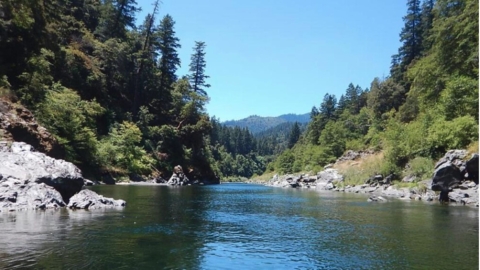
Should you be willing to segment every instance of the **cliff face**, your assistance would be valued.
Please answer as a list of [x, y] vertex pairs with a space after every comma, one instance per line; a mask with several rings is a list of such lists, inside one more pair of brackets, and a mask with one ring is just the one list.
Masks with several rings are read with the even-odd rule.
[[38, 124], [33, 115], [30, 111], [21, 105], [0, 98], [0, 141], [11, 141], [24, 142], [33, 146], [38, 151], [44, 153], [50, 157], [62, 159], [65, 154], [64, 150], [52, 134], [49, 133], [45, 128]]

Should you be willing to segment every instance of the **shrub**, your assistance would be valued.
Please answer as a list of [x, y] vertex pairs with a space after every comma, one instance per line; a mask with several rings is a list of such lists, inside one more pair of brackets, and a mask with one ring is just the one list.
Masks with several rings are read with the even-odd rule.
[[151, 172], [151, 169], [154, 162], [153, 158], [147, 154], [143, 147], [139, 146], [142, 136], [140, 129], [133, 123], [126, 121], [120, 124], [115, 124], [111, 130], [108, 136], [102, 139], [99, 144], [99, 159], [102, 165], [108, 169], [121, 170], [119, 171], [126, 170], [129, 172], [141, 174], [147, 174]]
[[431, 177], [434, 167], [435, 162], [432, 159], [423, 157], [417, 157], [409, 161], [409, 166], [405, 173], [408, 175], [415, 176], [419, 179], [422, 180]]

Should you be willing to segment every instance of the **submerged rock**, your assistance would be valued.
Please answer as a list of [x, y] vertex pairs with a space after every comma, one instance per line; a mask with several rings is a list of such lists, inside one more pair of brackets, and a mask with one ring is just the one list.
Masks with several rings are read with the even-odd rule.
[[116, 200], [112, 198], [108, 198], [98, 194], [90, 190], [86, 189], [76, 194], [70, 198], [70, 202], [68, 203], [67, 207], [71, 209], [94, 209], [110, 207], [124, 207], [127, 203], [123, 200]]

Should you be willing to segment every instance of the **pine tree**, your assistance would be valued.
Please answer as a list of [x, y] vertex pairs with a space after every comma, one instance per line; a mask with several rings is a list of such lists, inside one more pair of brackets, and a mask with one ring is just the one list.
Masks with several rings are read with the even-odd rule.
[[337, 102], [335, 95], [331, 95], [327, 93], [328, 94], [325, 94], [324, 98], [320, 106], [319, 112], [320, 114], [326, 121], [334, 119]]
[[204, 88], [208, 88], [211, 86], [205, 82], [205, 79], [209, 78], [209, 76], [205, 75], [206, 62], [205, 59], [205, 46], [206, 48], [205, 42], [196, 41], [195, 43], [194, 52], [191, 57], [190, 69], [188, 70], [192, 73], [189, 76], [189, 80], [192, 86], [192, 89], [194, 92], [207, 97], [207, 94]]
[[421, 32], [422, 30], [421, 37], [422, 42], [421, 45], [421, 54], [425, 56], [426, 53], [431, 47], [433, 43], [431, 39], [428, 38], [431, 34], [431, 28], [432, 30], [434, 16], [433, 9], [436, 1], [434, 0], [424, 0], [422, 4], [421, 11]]
[[400, 34], [400, 40], [402, 44], [397, 54], [392, 57], [391, 74], [395, 81], [402, 83], [405, 87], [404, 74], [407, 68], [413, 60], [421, 55], [422, 48], [423, 35], [421, 1], [419, 0], [408, 0], [407, 5], [407, 15], [403, 17], [404, 23], [405, 23]]
[[300, 128], [298, 124], [298, 122], [295, 122], [290, 133], [288, 141], [288, 148], [292, 148], [299, 139], [301, 134]]
[[[149, 81], [150, 83], [154, 78], [144, 78], [153, 74], [154, 63], [152, 61], [156, 54], [154, 47], [155, 41], [154, 37], [152, 37], [154, 33], [154, 23], [155, 17], [159, 7], [159, 1], [157, 0], [154, 4], [154, 8], [152, 14], [148, 14], [145, 19], [144, 23], [141, 30], [141, 34], [143, 38], [143, 44], [137, 60], [137, 67], [135, 73], [134, 99], [133, 102], [133, 114], [136, 118], [140, 104], [143, 104], [143, 100], [142, 100], [147, 93], [144, 93], [145, 88], [150, 88], [147, 86]], [[143, 72], [145, 65], [149, 67], [151, 72], [147, 72], [148, 75]]]
[[360, 96], [362, 92], [362, 90], [357, 84], [356, 88], [352, 83], [350, 83], [346, 91], [345, 96], [345, 101], [346, 109], [348, 109], [349, 110], [351, 114], [356, 114], [360, 111], [361, 107], [360, 100]]
[[345, 96], [342, 94], [339, 99], [337, 104], [337, 108], [336, 111], [337, 117], [341, 115], [346, 108], [347, 104], [346, 103]]
[[179, 39], [175, 35], [174, 27], [175, 23], [172, 17], [167, 14], [161, 21], [157, 32], [158, 46], [161, 56], [159, 61], [158, 66], [160, 70], [160, 89], [167, 90], [171, 89], [172, 84], [177, 80], [176, 73], [178, 66], [179, 68], [181, 63], [176, 49], [182, 48], [179, 43]]
[[102, 40], [106, 40], [110, 38], [125, 38], [127, 31], [127, 27], [135, 29], [135, 17], [137, 12], [141, 11], [141, 9], [137, 7], [137, 4], [135, 0], [105, 0], [101, 8], [101, 19], [99, 25], [96, 32], [101, 38]]
[[314, 106], [313, 106], [310, 113], [310, 119], [312, 120], [316, 119], [315, 118], [319, 113], [318, 109]]

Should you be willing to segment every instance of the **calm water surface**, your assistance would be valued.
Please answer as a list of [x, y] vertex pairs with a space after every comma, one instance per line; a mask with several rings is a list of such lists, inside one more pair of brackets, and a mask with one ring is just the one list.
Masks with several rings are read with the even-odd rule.
[[160, 186], [100, 186], [92, 188], [103, 196], [126, 199], [128, 206], [123, 209], [100, 211], [35, 211], [0, 213], [0, 269], [26, 268], [37, 269], [470, 269], [478, 269], [479, 240], [478, 233], [479, 222], [478, 209], [394, 200], [384, 203], [368, 203], [363, 195], [276, 188], [245, 184], [224, 184], [214, 186], [177, 188]]

